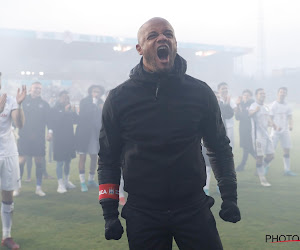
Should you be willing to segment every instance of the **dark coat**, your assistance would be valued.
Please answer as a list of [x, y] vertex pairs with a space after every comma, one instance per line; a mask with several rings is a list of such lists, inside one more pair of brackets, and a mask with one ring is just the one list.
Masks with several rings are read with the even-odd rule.
[[80, 101], [80, 107], [78, 125], [77, 125], [75, 137], [76, 137], [76, 150], [79, 152], [85, 152], [87, 151], [90, 139], [93, 133], [92, 132], [96, 130], [97, 134], [101, 133], [100, 132], [101, 124], [101, 116], [102, 114], [100, 105], [102, 104], [102, 100], [99, 100], [97, 105], [93, 103], [93, 100], [91, 96], [87, 96]]
[[37, 156], [45, 156], [45, 130], [49, 123], [49, 119], [50, 107], [48, 103], [40, 97], [32, 98], [31, 95], [27, 95], [26, 99], [24, 100], [22, 104], [25, 118], [25, 122], [23, 127], [19, 130], [19, 134], [18, 149], [20, 155]]
[[33, 140], [40, 140], [45, 142], [45, 129], [48, 124], [50, 107], [48, 103], [40, 97], [32, 98], [30, 94], [25, 99], [22, 104], [24, 113], [26, 120], [23, 127], [19, 130], [19, 134], [20, 138], [32, 143]]
[[50, 110], [50, 127], [53, 131], [53, 153], [55, 161], [66, 161], [76, 157], [75, 150], [75, 141], [74, 130], [73, 125], [77, 123], [78, 117], [77, 112], [69, 111], [65, 112], [65, 106], [58, 103]]
[[250, 105], [254, 102], [253, 100], [249, 100], [247, 103], [241, 102], [239, 106], [237, 108], [236, 113], [235, 115], [236, 119], [240, 121], [239, 128], [240, 143], [240, 147], [243, 148], [251, 150], [253, 148], [251, 132], [251, 120], [249, 116], [249, 112], [248, 112]]

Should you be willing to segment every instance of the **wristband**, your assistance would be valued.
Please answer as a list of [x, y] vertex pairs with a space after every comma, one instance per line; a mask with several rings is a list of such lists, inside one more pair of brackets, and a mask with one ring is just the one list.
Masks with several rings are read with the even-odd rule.
[[119, 185], [115, 184], [103, 184], [99, 185], [99, 201], [103, 199], [108, 199], [106, 198], [117, 200], [119, 200]]

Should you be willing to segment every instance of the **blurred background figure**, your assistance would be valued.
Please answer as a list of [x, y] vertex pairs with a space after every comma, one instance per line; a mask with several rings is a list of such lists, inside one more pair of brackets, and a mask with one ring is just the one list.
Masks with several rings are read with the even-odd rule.
[[[221, 113], [221, 117], [225, 127], [226, 129], [226, 120], [228, 120], [232, 119], [234, 115], [234, 111], [231, 106], [227, 103], [225, 101], [225, 103], [221, 101], [220, 94], [218, 91], [214, 91], [214, 93], [218, 101], [219, 106]], [[203, 155], [206, 166], [206, 184], [203, 189], [207, 196], [208, 195], [210, 194], [209, 188], [210, 190], [211, 172], [211, 165], [208, 157], [206, 153], [207, 153], [206, 147], [202, 146], [202, 155]], [[220, 191], [218, 186], [217, 184], [216, 189], [217, 193], [220, 194]], [[226, 132], [227, 134], [227, 129]]]
[[291, 143], [290, 132], [293, 128], [292, 109], [285, 101], [287, 94], [287, 87], [282, 87], [278, 89], [277, 100], [272, 103], [270, 113], [272, 121], [276, 124], [276, 130], [273, 126], [271, 133], [271, 136], [273, 141], [274, 149], [276, 149], [279, 140], [283, 151], [284, 175], [289, 176], [296, 176], [297, 174], [291, 171], [290, 166], [290, 155]]
[[250, 105], [255, 101], [252, 99], [253, 93], [249, 90], [247, 89], [242, 92], [242, 96], [238, 98], [236, 103], [237, 107], [235, 115], [237, 121], [238, 119], [239, 123], [239, 130], [240, 146], [243, 150], [243, 154], [242, 159], [239, 165], [237, 166], [236, 171], [243, 171], [245, 167], [248, 157], [250, 153], [255, 159], [255, 155], [253, 147], [251, 132], [251, 120], [249, 116], [249, 109]]
[[[98, 187], [98, 185], [94, 180], [97, 163], [97, 159], [99, 150], [99, 137], [101, 125], [101, 119], [103, 102], [101, 97], [104, 93], [104, 88], [99, 85], [91, 85], [88, 90], [88, 96], [84, 98], [80, 101], [79, 116], [78, 125], [76, 129], [76, 149], [79, 155], [79, 175], [81, 186], [81, 192], [88, 192], [88, 187]], [[86, 186], [85, 177], [85, 168], [86, 156], [88, 153], [90, 156], [90, 168], [88, 180], [88, 184]]]
[[[18, 160], [18, 152], [12, 128], [12, 121], [17, 128], [21, 128], [24, 124], [24, 114], [21, 105], [26, 96], [26, 86], [24, 85], [21, 92], [19, 88], [15, 99], [5, 93], [0, 93], [0, 186], [2, 193], [1, 211], [2, 229], [2, 240], [1, 245], [11, 249], [18, 249], [21, 247], [11, 238], [12, 218], [14, 209], [13, 194], [13, 190], [17, 189], [21, 186], [20, 177], [20, 172]], [[1, 89], [1, 72], [0, 74], [0, 91]]]
[[[48, 103], [41, 98], [42, 84], [39, 82], [35, 82], [31, 84], [31, 89], [30, 93], [25, 100], [23, 104], [24, 113], [26, 118], [26, 122], [23, 128], [19, 130], [19, 138], [18, 143], [19, 155], [19, 159], [21, 175], [23, 174], [26, 156], [33, 157], [35, 161], [36, 171], [36, 189], [35, 193], [40, 196], [44, 196], [46, 195], [41, 188], [42, 184], [42, 178], [44, 169], [45, 155], [45, 129], [48, 124], [50, 108]], [[17, 196], [20, 190], [15, 190], [14, 195]]]
[[[232, 109], [232, 114], [236, 109], [236, 105], [234, 101], [232, 100], [230, 95], [228, 95], [228, 85], [226, 82], [223, 82], [219, 83], [217, 88], [218, 88], [220, 104], [221, 102], [227, 109]], [[222, 117], [224, 121], [225, 129], [226, 127], [227, 136], [230, 140], [230, 145], [233, 149], [234, 147], [234, 121], [233, 114], [232, 115], [230, 118], [225, 117], [223, 113], [222, 113]], [[222, 112], [222, 108], [221, 111]]]
[[[26, 155], [25, 164], [22, 170], [21, 171], [21, 175], [23, 176], [24, 169], [26, 164], [27, 172], [27, 178], [23, 181], [26, 182], [31, 182], [31, 172], [33, 164], [33, 157], [31, 156], [27, 156]], [[45, 156], [42, 162], [43, 174], [44, 179], [55, 179], [50, 175], [48, 174], [47, 170], [47, 166]], [[52, 141], [50, 142], [49, 143], [48, 150], [49, 152], [49, 159], [52, 159], [52, 155], [51, 156], [50, 153], [52, 154]], [[31, 89], [31, 87], [28, 92], [30, 96]], [[18, 193], [16, 190], [15, 195], [18, 195]]]
[[[48, 162], [51, 163], [53, 159], [53, 140], [48, 140], [49, 144], [48, 145]], [[48, 102], [50, 106], [50, 108], [53, 108], [55, 106], [56, 102], [56, 95], [54, 94], [52, 94]]]
[[[53, 153], [54, 159], [57, 163], [56, 167], [56, 171], [58, 182], [57, 193], [65, 193], [69, 189], [75, 188], [75, 185], [69, 180], [70, 176], [70, 165], [71, 159], [76, 157], [75, 148], [75, 138], [73, 125], [77, 123], [78, 114], [75, 111], [75, 107], [71, 107], [70, 100], [69, 96], [67, 91], [61, 91], [58, 96], [58, 100], [53, 108], [51, 108], [50, 115], [50, 119], [49, 126], [54, 133], [49, 134], [49, 141], [53, 140]], [[64, 181], [63, 178], [63, 169], [64, 171]]]
[[274, 157], [274, 149], [272, 141], [268, 131], [269, 124], [275, 126], [272, 122], [270, 118], [270, 113], [268, 107], [264, 104], [266, 95], [264, 89], [260, 88], [255, 91], [256, 100], [249, 108], [249, 116], [251, 117], [252, 127], [252, 136], [256, 154], [256, 168], [257, 172], [261, 185], [267, 187], [272, 185], [267, 181], [265, 176], [270, 164]]

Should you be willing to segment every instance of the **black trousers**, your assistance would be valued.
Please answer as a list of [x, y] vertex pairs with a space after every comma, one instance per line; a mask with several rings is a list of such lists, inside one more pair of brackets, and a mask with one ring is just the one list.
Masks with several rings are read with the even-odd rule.
[[122, 217], [126, 219], [127, 234], [130, 250], [167, 250], [172, 249], [173, 237], [180, 250], [216, 250], [223, 249], [221, 241], [216, 227], [216, 223], [213, 215], [206, 204], [204, 207], [199, 204], [179, 209], [164, 211], [159, 211], [143, 209], [132, 207], [127, 202], [122, 211]]
[[248, 159], [248, 155], [251, 154], [254, 159], [256, 158], [255, 152], [254, 152], [253, 148], [243, 148], [243, 156], [241, 162], [238, 166], [237, 169], [242, 170], [244, 170], [246, 163]]

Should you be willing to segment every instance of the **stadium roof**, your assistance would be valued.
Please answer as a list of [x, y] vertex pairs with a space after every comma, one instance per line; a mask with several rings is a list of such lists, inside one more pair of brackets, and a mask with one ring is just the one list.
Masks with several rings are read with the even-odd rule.
[[[115, 44], [123, 47], [120, 49], [127, 49], [122, 46], [135, 46], [138, 43], [136, 38], [113, 37], [111, 36], [89, 35], [85, 34], [71, 33], [70, 31], [62, 32], [45, 32], [29, 30], [24, 30], [6, 29], [0, 28], [0, 36], [6, 37], [25, 38], [33, 39], [52, 40], [64, 41], [67, 45], [73, 42], [95, 43], [110, 44]], [[228, 46], [207, 44], [193, 43], [182, 42], [178, 42], [178, 48], [189, 49], [200, 51], [207, 51], [226, 52], [234, 54], [235, 56], [239, 56], [250, 53], [253, 49], [249, 48], [234, 46]]]
[[[91, 80], [99, 82], [109, 81], [110, 82], [119, 82], [127, 77], [129, 72], [136, 64], [140, 57], [134, 48], [138, 40], [134, 38], [113, 37], [109, 36], [91, 35], [72, 33], [68, 31], [64, 32], [45, 32], [28, 30], [0, 29], [0, 48], [1, 52], [0, 63], [0, 71], [4, 72], [3, 79], [21, 79], [30, 81], [35, 78], [53, 81], [54, 79], [65, 80]], [[189, 65], [187, 73], [204, 80], [215, 81], [221, 81], [230, 80], [234, 72], [234, 59], [250, 53], [253, 49], [241, 47], [178, 42], [178, 53], [188, 61]]]

